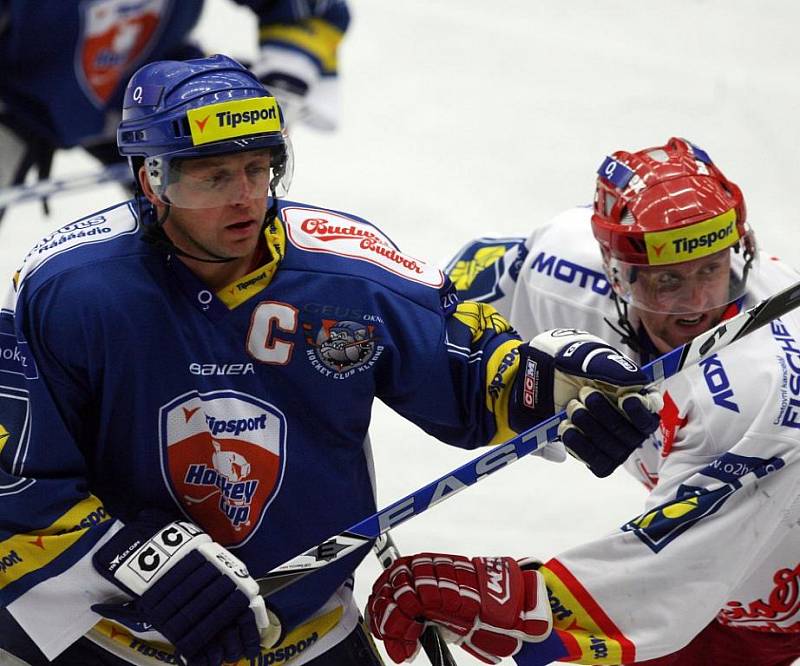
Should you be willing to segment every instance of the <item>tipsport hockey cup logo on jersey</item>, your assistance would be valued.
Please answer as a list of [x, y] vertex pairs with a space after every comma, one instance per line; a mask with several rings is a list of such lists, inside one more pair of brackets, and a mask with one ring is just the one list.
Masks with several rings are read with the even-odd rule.
[[371, 368], [382, 353], [384, 347], [376, 343], [375, 325], [347, 320], [329, 320], [323, 319], [319, 325], [303, 323], [306, 341], [309, 347], [306, 353], [309, 360], [317, 371], [326, 376], [336, 379], [344, 379]]
[[249, 395], [232, 391], [194, 392], [179, 397], [161, 409], [162, 467], [165, 479], [174, 497], [193, 521], [203, 526], [213, 539], [226, 546], [243, 544], [259, 525], [267, 508], [274, 498], [284, 473], [285, 459], [286, 420], [284, 415], [272, 405]]

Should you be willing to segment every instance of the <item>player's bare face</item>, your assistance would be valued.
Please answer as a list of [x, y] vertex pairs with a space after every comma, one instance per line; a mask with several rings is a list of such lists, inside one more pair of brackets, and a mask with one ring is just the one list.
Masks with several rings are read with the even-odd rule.
[[164, 226], [166, 232], [176, 246], [193, 255], [202, 257], [250, 260], [255, 252], [267, 207], [266, 186], [270, 171], [269, 151], [255, 151], [199, 159], [187, 160], [181, 167], [181, 197], [191, 197], [192, 208], [186, 208], [173, 204]]
[[650, 338], [661, 353], [665, 353], [688, 341], [719, 323], [729, 300], [730, 264], [730, 251], [725, 250], [711, 256], [684, 263], [656, 268], [651, 267], [643, 268], [632, 285], [636, 300], [648, 307], [637, 307], [636, 311]]

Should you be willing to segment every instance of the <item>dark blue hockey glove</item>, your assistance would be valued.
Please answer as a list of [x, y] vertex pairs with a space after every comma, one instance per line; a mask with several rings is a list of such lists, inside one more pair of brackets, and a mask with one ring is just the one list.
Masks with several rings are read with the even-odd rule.
[[583, 331], [572, 329], [555, 329], [539, 334], [529, 344], [520, 346], [520, 364], [511, 399], [510, 424], [519, 433], [565, 408], [569, 418], [561, 424], [558, 431], [567, 451], [586, 464], [597, 477], [609, 476], [658, 427], [660, 410], [663, 404], [659, 392], [646, 389], [647, 379], [634, 362], [599, 338]]
[[250, 576], [244, 564], [195, 525], [185, 522], [155, 523], [149, 515], [125, 526], [110, 538], [93, 556], [93, 563], [98, 572], [133, 598], [128, 602], [95, 604], [91, 610], [137, 631], [154, 629], [165, 637], [189, 666], [217, 666], [223, 662], [258, 656], [261, 646], [272, 647], [280, 639], [281, 625], [276, 615], [266, 608], [263, 598], [258, 595], [258, 585]]

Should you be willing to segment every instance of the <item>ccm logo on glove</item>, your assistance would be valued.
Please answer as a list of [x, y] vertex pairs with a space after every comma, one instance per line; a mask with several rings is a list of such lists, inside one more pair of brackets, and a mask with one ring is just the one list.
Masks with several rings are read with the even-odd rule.
[[142, 512], [138, 519], [126, 524], [103, 544], [93, 556], [94, 568], [103, 576], [133, 598], [128, 601], [113, 600], [92, 605], [92, 611], [135, 630], [145, 627], [158, 631], [173, 645], [184, 664], [202, 666], [258, 656], [261, 647], [270, 648], [279, 642], [282, 632], [280, 619], [259, 594], [259, 586], [250, 575], [244, 563], [195, 525], [185, 521], [164, 522], [164, 518], [154, 512]]
[[[515, 379], [509, 412], [510, 425], [517, 433], [526, 430], [561, 410], [567, 410], [567, 419], [560, 424], [558, 433], [566, 449], [574, 456], [586, 464], [595, 475], [602, 477], [609, 475], [657, 428], [662, 401], [659, 392], [647, 387], [647, 378], [633, 361], [601, 339], [584, 331], [564, 328], [543, 332], [530, 342], [519, 347], [520, 369]], [[545, 452], [555, 445], [548, 444]]]
[[489, 557], [483, 558], [485, 578], [486, 578], [485, 585], [488, 595], [501, 605], [506, 604], [510, 597], [509, 576], [510, 578], [508, 563], [505, 558]]
[[192, 544], [194, 546], [211, 541], [210, 537], [191, 524], [183, 522], [174, 522], [164, 528], [143, 544], [139, 539], [108, 563], [108, 572], [114, 574], [117, 580], [136, 593], [143, 591], [140, 581], [146, 583], [154, 582], [160, 570], [162, 576], [168, 569], [169, 562], [177, 555], [188, 546], [193, 539], [199, 538], [199, 543]]

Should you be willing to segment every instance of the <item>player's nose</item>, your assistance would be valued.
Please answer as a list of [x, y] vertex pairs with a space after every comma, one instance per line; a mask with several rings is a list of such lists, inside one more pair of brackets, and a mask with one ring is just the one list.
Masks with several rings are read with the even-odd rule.
[[229, 187], [229, 203], [232, 205], [244, 205], [249, 203], [256, 196], [255, 192], [256, 184], [254, 184], [246, 172], [243, 170], [236, 174]]

